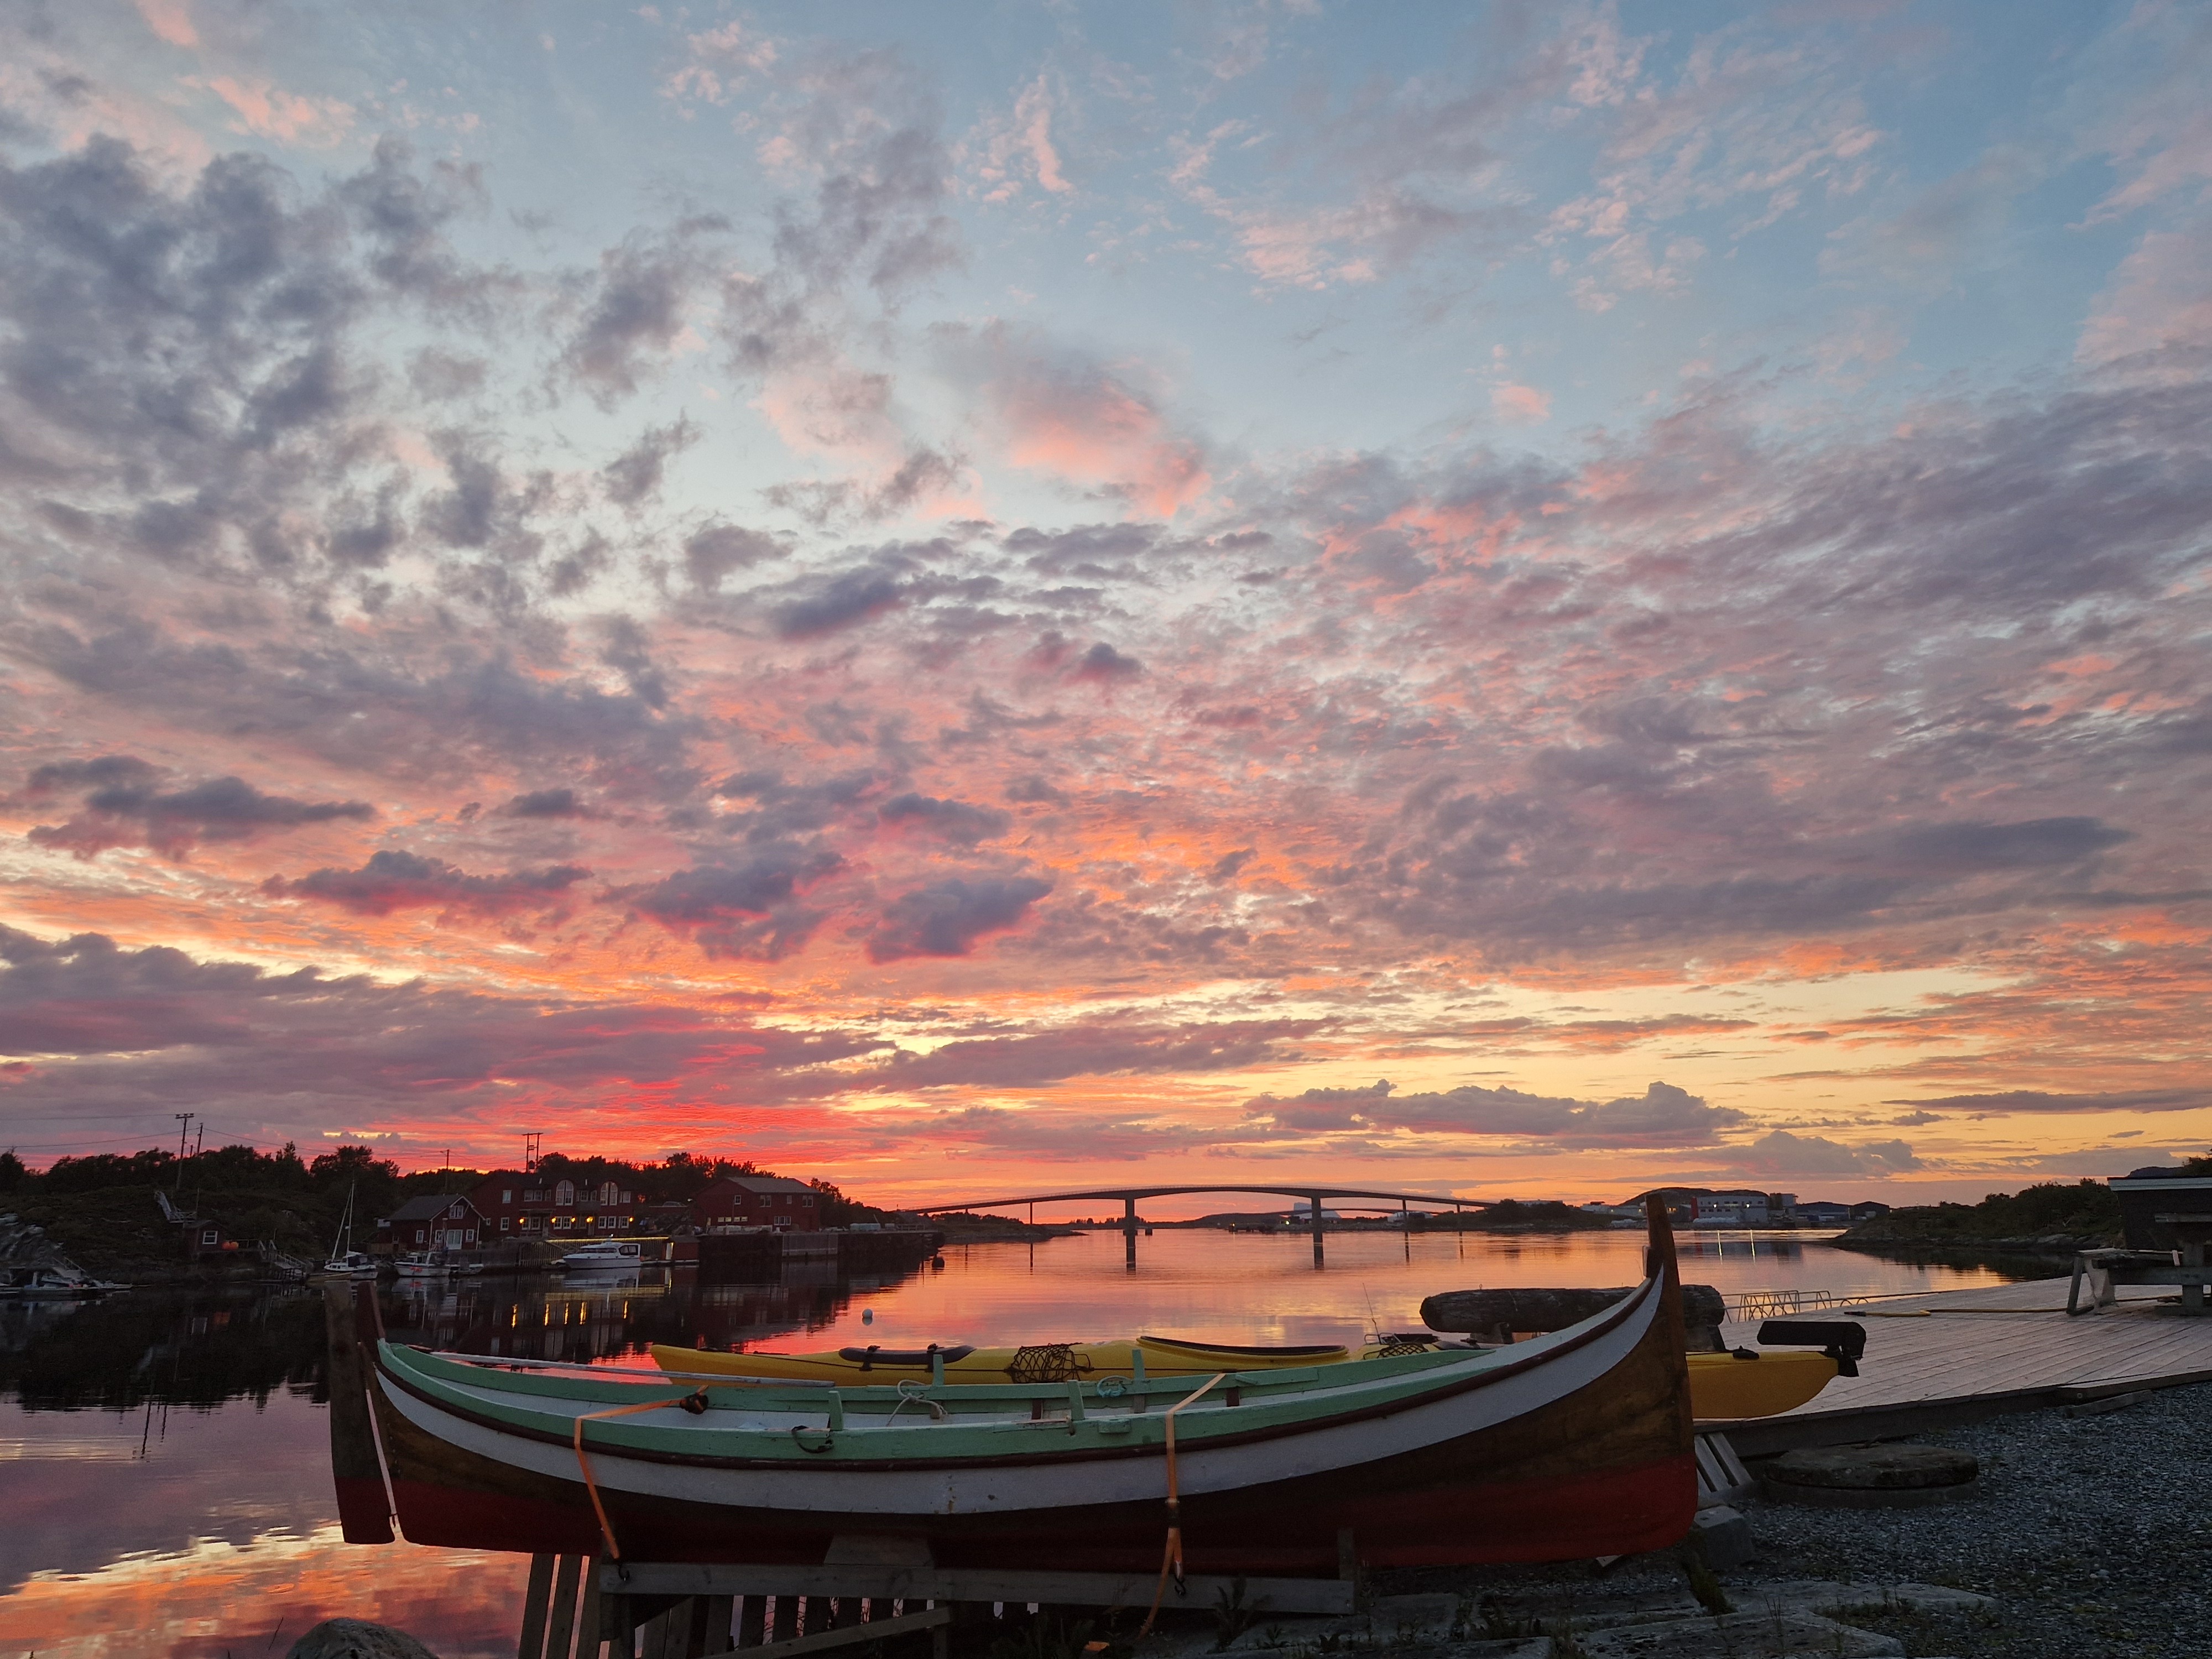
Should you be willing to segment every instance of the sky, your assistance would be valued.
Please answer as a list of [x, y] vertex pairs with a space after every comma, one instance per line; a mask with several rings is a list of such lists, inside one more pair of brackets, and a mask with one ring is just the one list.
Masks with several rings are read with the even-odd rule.
[[2153, 3], [757, 6], [27, 0], [0, 17], [0, 1132], [29, 1161], [173, 1141], [182, 1111], [215, 1143], [374, 1144], [407, 1167], [518, 1163], [527, 1132], [569, 1153], [729, 1155], [909, 1202], [1144, 1182], [1328, 1180], [1470, 1197], [1616, 1198], [1664, 1181], [1913, 1201], [2125, 1172], [2212, 1144], [2207, 543], [2212, 540], [2212, 7]]

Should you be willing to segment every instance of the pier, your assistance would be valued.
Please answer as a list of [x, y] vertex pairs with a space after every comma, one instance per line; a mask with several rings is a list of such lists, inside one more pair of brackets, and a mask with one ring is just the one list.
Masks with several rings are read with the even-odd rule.
[[[1968, 1290], [1845, 1303], [1817, 1316], [1864, 1323], [1868, 1340], [1857, 1377], [1838, 1377], [1806, 1405], [1774, 1417], [1699, 1426], [1723, 1429], [1740, 1455], [1755, 1457], [1787, 1449], [1914, 1435], [2005, 1412], [2087, 1404], [2144, 1390], [2212, 1381], [2212, 1320], [2181, 1316], [2178, 1293], [2160, 1287], [2120, 1287], [2114, 1304], [2079, 1316], [2068, 1315], [2070, 1279], [2063, 1277]], [[1730, 1347], [1756, 1346], [1759, 1320], [1735, 1320], [1722, 1326], [1723, 1339]]]

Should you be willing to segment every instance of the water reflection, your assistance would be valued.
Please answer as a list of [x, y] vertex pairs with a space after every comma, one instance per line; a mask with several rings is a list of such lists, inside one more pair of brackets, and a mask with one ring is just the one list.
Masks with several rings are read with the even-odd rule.
[[840, 1276], [833, 1261], [790, 1263], [774, 1282], [701, 1282], [691, 1270], [657, 1268], [564, 1280], [472, 1279], [387, 1291], [381, 1298], [387, 1328], [394, 1340], [465, 1352], [580, 1363], [641, 1354], [653, 1342], [724, 1348], [780, 1341], [836, 1327], [856, 1299], [883, 1296], [918, 1272]]
[[[380, 1617], [421, 1635], [449, 1659], [511, 1650], [522, 1561], [407, 1547], [350, 1547], [339, 1541], [328, 1465], [321, 1299], [316, 1291], [266, 1288], [183, 1294], [132, 1293], [92, 1304], [0, 1304], [0, 1632], [48, 1659], [204, 1659], [280, 1651], [306, 1626], [333, 1613]], [[640, 1354], [650, 1342], [785, 1347], [1066, 1340], [1149, 1332], [1231, 1341], [1342, 1341], [1415, 1323], [1424, 1295], [1486, 1285], [1625, 1285], [1638, 1276], [1643, 1239], [1634, 1233], [1492, 1236], [1355, 1231], [1329, 1234], [1326, 1271], [1314, 1271], [1308, 1235], [1241, 1235], [1158, 1228], [1128, 1273], [1115, 1234], [947, 1248], [945, 1269], [839, 1277], [832, 1262], [797, 1263], [770, 1283], [702, 1283], [690, 1269], [589, 1279], [477, 1278], [386, 1290], [384, 1317], [396, 1338], [447, 1349], [569, 1361], [609, 1361]], [[1729, 1291], [1793, 1286], [1866, 1295], [1997, 1281], [1999, 1272], [1882, 1261], [1787, 1237], [1683, 1234], [1678, 1240], [1688, 1278]]]

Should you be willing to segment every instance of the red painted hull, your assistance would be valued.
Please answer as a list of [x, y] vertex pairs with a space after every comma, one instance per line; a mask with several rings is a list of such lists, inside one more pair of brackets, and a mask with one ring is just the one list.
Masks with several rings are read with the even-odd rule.
[[[1664, 1218], [1653, 1228], [1658, 1285], [1565, 1344], [1586, 1346], [1622, 1331], [1625, 1343], [1601, 1370], [1570, 1373], [1557, 1356], [1536, 1355], [1510, 1372], [1527, 1378], [1561, 1371], [1561, 1391], [1504, 1416], [1471, 1412], [1459, 1426], [1406, 1449], [1388, 1449], [1376, 1437], [1371, 1453], [1317, 1467], [1318, 1455], [1282, 1455], [1264, 1478], [1204, 1489], [1186, 1482], [1182, 1514], [1186, 1564], [1199, 1574], [1334, 1575], [1346, 1529], [1362, 1561], [1376, 1567], [1559, 1560], [1640, 1553], [1680, 1542], [1694, 1517], [1697, 1492], [1677, 1277]], [[682, 1497], [683, 1487], [623, 1487], [602, 1476], [599, 1491], [628, 1560], [816, 1565], [846, 1533], [914, 1537], [939, 1568], [1146, 1572], [1158, 1568], [1164, 1516], [1159, 1498], [1127, 1499], [1073, 1468], [1039, 1486], [1047, 1504], [904, 1513], [879, 1504], [864, 1516], [822, 1504], [804, 1468], [756, 1477], [744, 1504]], [[581, 1484], [565, 1460], [428, 1413], [396, 1380], [379, 1373], [386, 1387], [371, 1394], [403, 1530], [413, 1542], [535, 1553], [595, 1553], [603, 1540]], [[1455, 1390], [1489, 1389], [1504, 1371], [1469, 1376]], [[1253, 1436], [1291, 1445], [1299, 1431], [1285, 1428]], [[390, 1397], [396, 1387], [422, 1420], [416, 1421]]]
[[[1186, 1515], [1185, 1550], [1189, 1571], [1208, 1574], [1334, 1574], [1338, 1528], [1352, 1528], [1362, 1561], [1376, 1567], [1577, 1559], [1662, 1549], [1681, 1540], [1695, 1513], [1695, 1464], [1688, 1454], [1658, 1464], [1571, 1480], [1501, 1484], [1340, 1504], [1318, 1517], [1238, 1504], [1235, 1514], [1207, 1515], [1208, 1504]], [[404, 1535], [420, 1544], [536, 1553], [593, 1553], [602, 1544], [591, 1511], [560, 1502], [407, 1481], [395, 1486]], [[1158, 1566], [1161, 1510], [1152, 1504], [1133, 1516], [1076, 1511], [1066, 1528], [933, 1530], [932, 1541], [938, 1566], [1145, 1572]], [[615, 1513], [627, 1556], [643, 1560], [813, 1564], [822, 1561], [833, 1536], [813, 1517], [689, 1510], [680, 1514], [622, 1506]]]

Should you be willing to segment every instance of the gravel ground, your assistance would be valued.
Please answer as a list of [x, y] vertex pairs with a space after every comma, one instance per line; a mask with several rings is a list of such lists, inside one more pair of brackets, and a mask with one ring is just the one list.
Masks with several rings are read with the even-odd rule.
[[2212, 1387], [2160, 1390], [2134, 1407], [2073, 1419], [2055, 1410], [2019, 1413], [1923, 1437], [1923, 1443], [1965, 1449], [1980, 1460], [1983, 1496], [1955, 1505], [1901, 1510], [1825, 1510], [1754, 1501], [1746, 1508], [1761, 1553], [1754, 1564], [1722, 1577], [1729, 1584], [1765, 1576], [1940, 1583], [1996, 1596], [1996, 1625], [1984, 1629], [1960, 1620], [1947, 1629], [1873, 1617], [1852, 1620], [1903, 1638], [1911, 1654], [1961, 1653], [2009, 1659], [2203, 1658], [2212, 1654]]
[[[1815, 1579], [1869, 1583], [1870, 1606], [1849, 1616], [1849, 1623], [1900, 1638], [1909, 1656], [1972, 1656], [1974, 1659], [2212, 1659], [2212, 1386], [2166, 1389], [2126, 1410], [2071, 1419], [2056, 1409], [2014, 1414], [1922, 1438], [1973, 1452], [1981, 1465], [1982, 1496], [1956, 1504], [1909, 1510], [1820, 1509], [1751, 1500], [1744, 1505], [1759, 1550], [1754, 1561], [1718, 1575], [1738, 1607], [1756, 1607], [1761, 1583]], [[1590, 1614], [1626, 1601], [1682, 1589], [1681, 1571], [1662, 1559], [1642, 1558], [1600, 1577], [1583, 1566], [1378, 1574], [1377, 1590], [1449, 1589], [1525, 1607], [1548, 1606]], [[1915, 1582], [1976, 1591], [1996, 1598], [1992, 1609], [1941, 1615], [1881, 1609], [1876, 1586]]]

